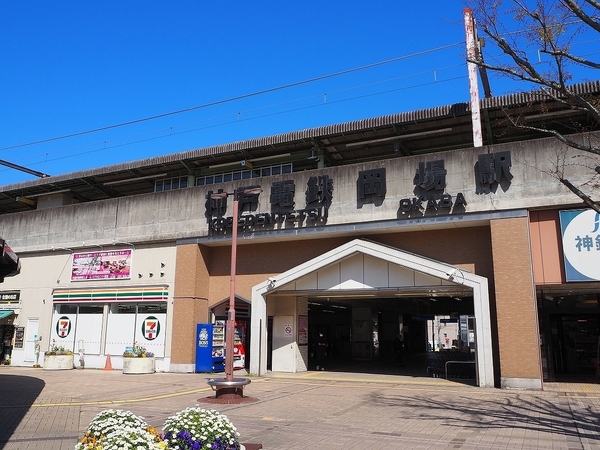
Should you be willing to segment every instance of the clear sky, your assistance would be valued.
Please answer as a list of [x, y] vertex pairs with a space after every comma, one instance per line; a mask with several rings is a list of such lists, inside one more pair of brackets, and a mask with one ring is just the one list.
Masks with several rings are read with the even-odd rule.
[[[297, 130], [467, 101], [469, 97], [462, 0], [434, 0], [426, 2], [390, 1], [246, 1], [213, 2], [197, 1], [51, 1], [0, 1], [0, 158], [47, 174], [54, 175]], [[0, 185], [36, 179], [31, 175], [0, 166]], [[520, 86], [493, 75], [491, 80], [494, 96], [518, 90]], [[139, 121], [156, 115], [162, 118]]]

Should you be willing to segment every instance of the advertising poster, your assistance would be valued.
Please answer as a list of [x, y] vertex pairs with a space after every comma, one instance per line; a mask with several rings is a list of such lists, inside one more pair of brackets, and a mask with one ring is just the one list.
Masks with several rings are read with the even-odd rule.
[[595, 281], [600, 280], [600, 215], [592, 210], [571, 210], [567, 211], [560, 211], [560, 218], [566, 282], [578, 281]]
[[308, 316], [304, 315], [298, 315], [298, 345], [308, 345]]
[[89, 253], [77, 253], [73, 254], [73, 262], [71, 276], [71, 281], [84, 280], [121, 279], [130, 279], [132, 249], [126, 250], [93, 252]]

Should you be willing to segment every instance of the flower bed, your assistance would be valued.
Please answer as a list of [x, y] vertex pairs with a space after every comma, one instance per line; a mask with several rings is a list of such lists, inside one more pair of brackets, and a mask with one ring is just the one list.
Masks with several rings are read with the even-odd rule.
[[146, 350], [146, 348], [141, 345], [134, 342], [133, 346], [125, 350], [123, 354], [123, 367], [122, 372], [125, 374], [147, 374], [155, 372], [155, 358], [153, 353]]
[[103, 411], [93, 418], [80, 442], [75, 446], [75, 450], [118, 450], [126, 448], [157, 450], [161, 449], [200, 450], [240, 450], [244, 447], [238, 442], [239, 434], [227, 417], [214, 410], [207, 410], [197, 407], [186, 409], [168, 418], [163, 427], [164, 435], [148, 425], [143, 417], [137, 416], [128, 411], [111, 409]]
[[[239, 436], [236, 429], [227, 417], [214, 410], [207, 410], [196, 407], [190, 407], [172, 416], [167, 419], [163, 428], [165, 433], [164, 437], [164, 441], [168, 443], [168, 448], [189, 449], [231, 450], [240, 448], [237, 439]], [[195, 446], [196, 442], [200, 446]]]
[[123, 358], [143, 358], [154, 357], [154, 353], [147, 351], [145, 347], [135, 342], [134, 342], [133, 346], [125, 350], [123, 354]]
[[44, 358], [43, 369], [46, 370], [72, 370], [74, 367], [74, 358], [73, 354], [69, 355], [50, 355], [46, 354]]
[[155, 357], [135, 358], [129, 358], [123, 358], [123, 363], [122, 374], [149, 374], [155, 372]]
[[45, 352], [43, 368], [45, 370], [69, 370], [74, 368], [74, 355], [72, 351], [67, 349], [63, 346], [56, 345], [55, 341], [53, 339], [50, 349]]

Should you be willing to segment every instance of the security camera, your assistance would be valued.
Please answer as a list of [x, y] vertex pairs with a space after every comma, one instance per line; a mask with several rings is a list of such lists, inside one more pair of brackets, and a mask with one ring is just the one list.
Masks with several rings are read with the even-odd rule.
[[275, 284], [276, 280], [275, 278], [271, 277], [268, 278], [268, 282], [272, 287]]
[[455, 277], [457, 273], [456, 269], [453, 269], [453, 270], [446, 272], [446, 276], [451, 279]]

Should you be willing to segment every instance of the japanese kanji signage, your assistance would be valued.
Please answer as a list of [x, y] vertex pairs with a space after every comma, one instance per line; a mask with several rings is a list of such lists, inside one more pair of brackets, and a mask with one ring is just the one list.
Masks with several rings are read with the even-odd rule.
[[600, 214], [592, 210], [571, 210], [567, 211], [560, 211], [560, 217], [566, 281], [591, 281], [600, 280]]
[[[288, 180], [281, 182], [274, 182], [271, 187], [271, 194], [270, 198], [271, 212], [254, 214], [258, 204], [259, 194], [251, 194], [239, 195], [239, 212], [244, 214], [240, 214], [238, 225], [242, 227], [248, 227], [265, 226], [281, 224], [300, 226], [308, 223], [313, 224], [326, 222], [328, 210], [333, 198], [333, 181], [328, 175], [310, 176], [305, 191], [306, 207], [302, 209], [295, 209], [294, 195], [296, 190], [294, 180]], [[206, 215], [209, 222], [210, 231], [223, 231], [232, 227], [232, 217], [224, 217], [227, 207], [227, 197], [213, 199], [213, 191], [209, 191], [206, 196]], [[237, 193], [247, 191], [258, 186], [237, 188]], [[223, 193], [220, 188], [218, 193]]]
[[465, 197], [461, 192], [457, 193], [455, 199], [449, 194], [445, 192], [447, 171], [444, 166], [444, 160], [435, 160], [419, 163], [413, 180], [415, 197], [400, 199], [399, 210], [401, 214], [437, 212], [439, 210], [451, 211], [460, 210], [462, 211], [467, 204]]
[[503, 152], [482, 154], [478, 155], [478, 160], [475, 166], [477, 185], [477, 193], [488, 193], [494, 190], [498, 184], [503, 184], [508, 187], [513, 177], [510, 171], [512, 164], [511, 154], [509, 150]]
[[[237, 187], [235, 193], [224, 195], [220, 187], [216, 192], [210, 191], [206, 194], [206, 216], [211, 233], [224, 232], [232, 228], [233, 217], [226, 217], [228, 197], [235, 195], [239, 202], [238, 227], [243, 228], [288, 228], [321, 225], [327, 224], [329, 208], [333, 200], [333, 179], [327, 174], [309, 176], [305, 186], [297, 186], [294, 179], [272, 181], [268, 199], [270, 206], [268, 212], [255, 213], [258, 208], [260, 194], [260, 186], [249, 186]], [[412, 186], [412, 196], [400, 197], [397, 204], [398, 217], [430, 216], [463, 213], [468, 205], [465, 196], [462, 192], [447, 192], [447, 172], [444, 159], [427, 159], [416, 163]], [[493, 192], [498, 185], [507, 190], [513, 177], [510, 171], [512, 163], [510, 151], [478, 155], [474, 168], [476, 193], [480, 194]], [[376, 208], [382, 205], [386, 199], [388, 181], [395, 184], [396, 189], [399, 182], [404, 189], [408, 180], [387, 180], [385, 167], [358, 170], [356, 180], [356, 203], [358, 210], [369, 203]], [[304, 206], [298, 204], [302, 190], [304, 194]], [[344, 191], [342, 197], [347, 197], [348, 192]], [[247, 193], [251, 191], [259, 191], [258, 193]]]

